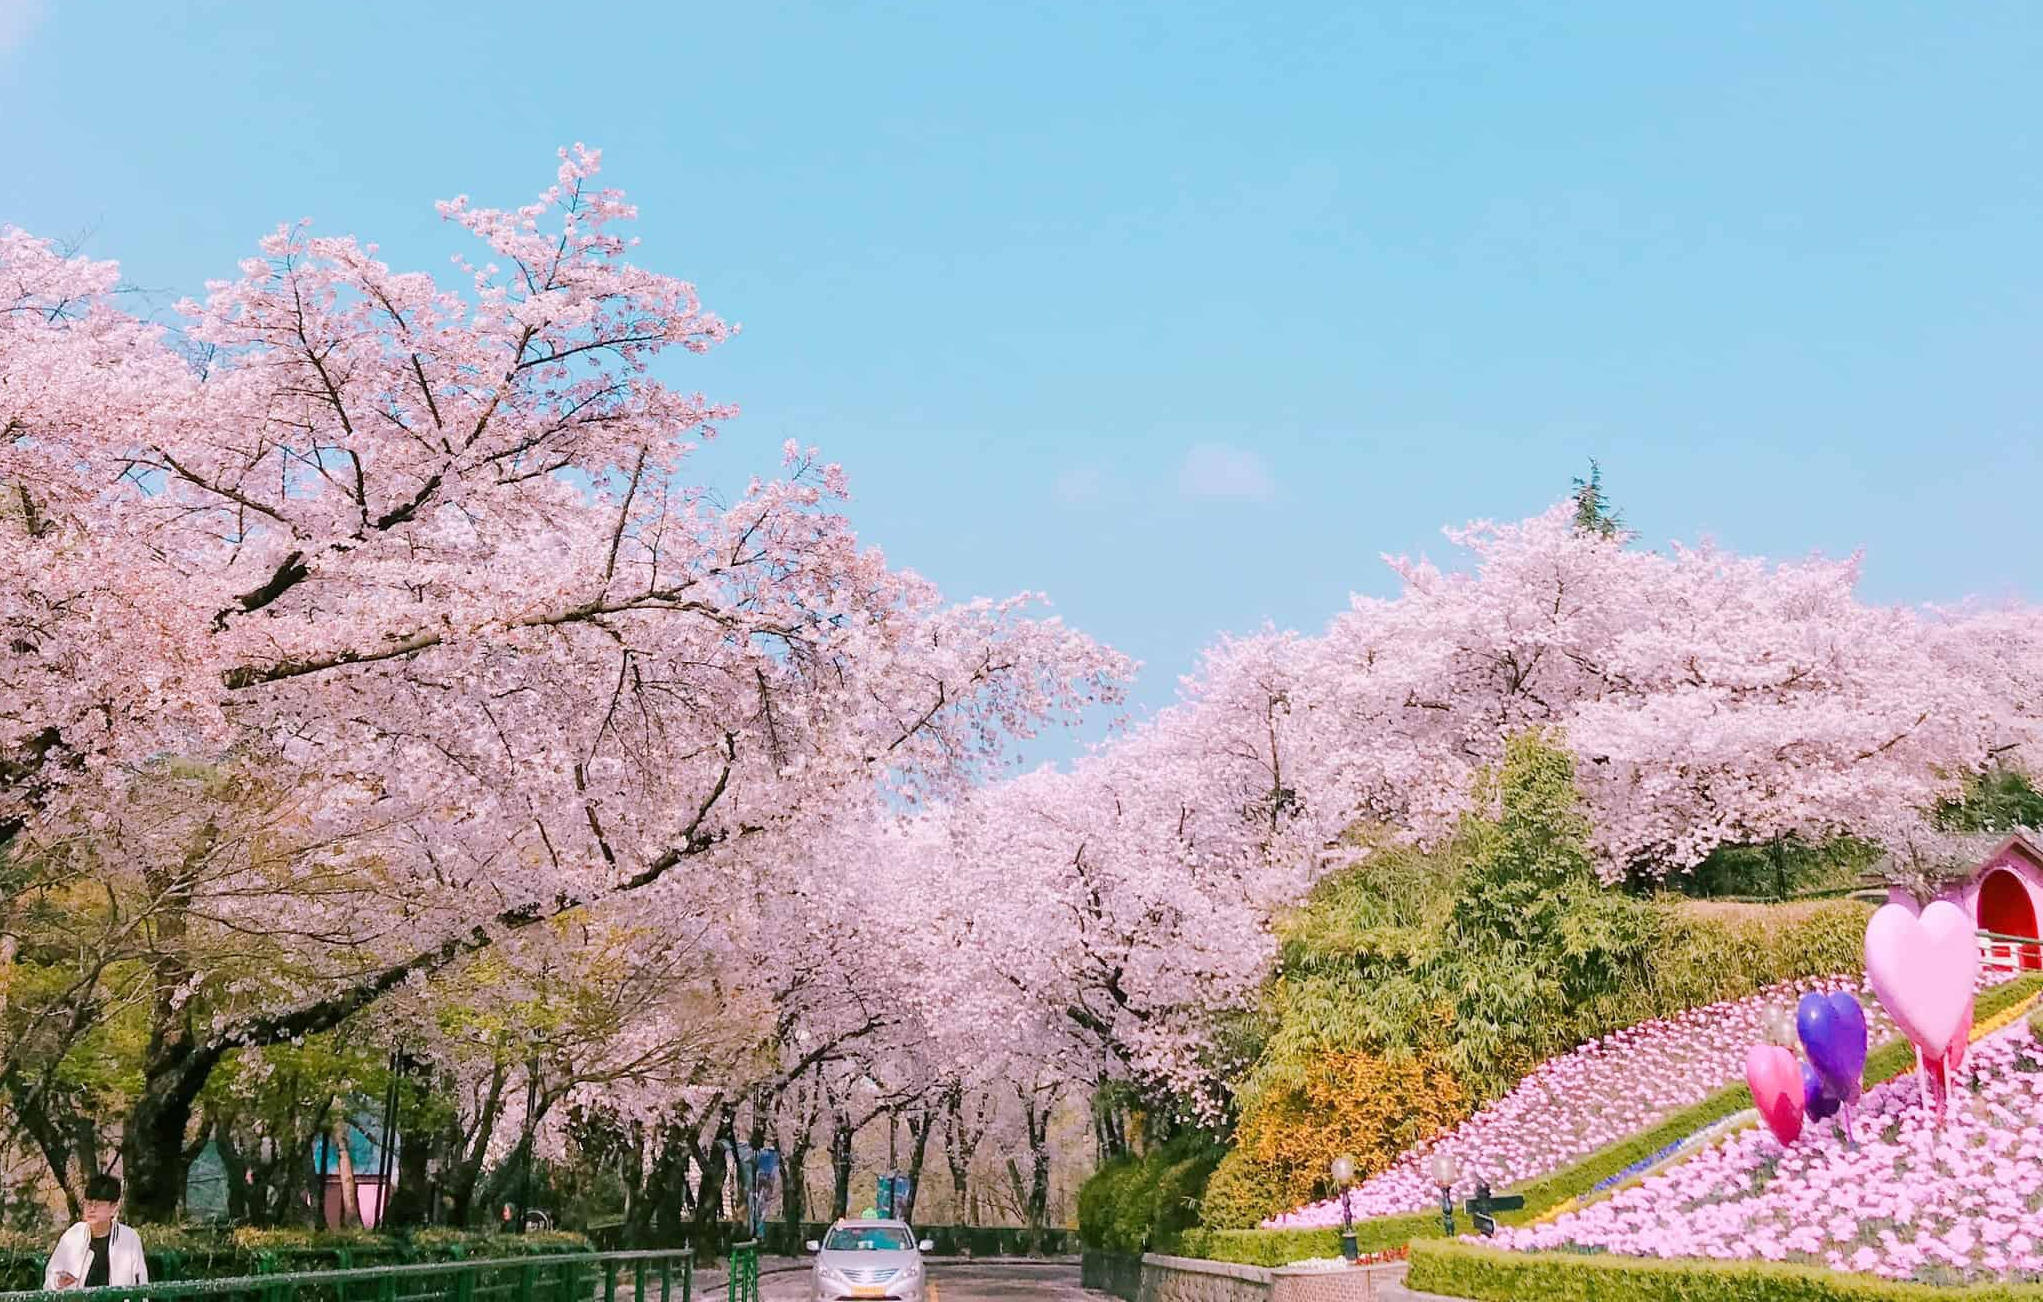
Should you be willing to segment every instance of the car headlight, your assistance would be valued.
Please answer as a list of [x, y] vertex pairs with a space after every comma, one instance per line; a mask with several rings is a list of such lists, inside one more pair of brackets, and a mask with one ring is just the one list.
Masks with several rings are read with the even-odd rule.
[[910, 1262], [901, 1272], [901, 1276], [905, 1279], [912, 1279], [917, 1278], [922, 1274], [923, 1266], [919, 1259]]
[[843, 1288], [850, 1288], [849, 1281], [839, 1269], [819, 1265], [817, 1269], [818, 1278], [824, 1282]]

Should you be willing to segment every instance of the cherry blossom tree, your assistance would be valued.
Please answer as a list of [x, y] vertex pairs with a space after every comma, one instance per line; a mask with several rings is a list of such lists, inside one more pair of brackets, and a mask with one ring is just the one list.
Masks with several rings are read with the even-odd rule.
[[[757, 481], [727, 505], [685, 479], [688, 451], [733, 410], [666, 385], [652, 371], [663, 351], [704, 351], [732, 333], [684, 283], [629, 262], [631, 205], [596, 183], [598, 155], [577, 147], [536, 202], [508, 211], [449, 201], [441, 212], [485, 246], [460, 293], [378, 261], [375, 246], [283, 227], [166, 332], [123, 312], [114, 271], [12, 230], [0, 242], [0, 482], [9, 492], [0, 647], [0, 843], [10, 858], [42, 859], [98, 832], [165, 755], [248, 766], [301, 802], [290, 872], [354, 881], [362, 889], [292, 896], [295, 928], [317, 939], [291, 993], [217, 1011], [164, 991], [139, 1102], [125, 1125], [130, 1204], [140, 1216], [169, 1213], [192, 1102], [224, 1052], [327, 1030], [393, 990], [549, 917], [629, 895], [646, 912], [695, 909], [694, 893], [767, 881], [817, 829], [868, 806], [878, 788], [917, 801], [955, 795], [1000, 763], [1007, 740], [1117, 694], [1126, 663], [1017, 600], [946, 606], [932, 586], [861, 547], [838, 509], [844, 474], [791, 444], [783, 478]], [[241, 919], [263, 919], [284, 894], [243, 890]], [[192, 915], [173, 871], [165, 907]]]
[[1267, 919], [1317, 878], [1389, 839], [1434, 844], [1453, 830], [1514, 737], [1536, 729], [1570, 750], [1604, 879], [1684, 871], [1721, 845], [1847, 835], [1899, 845], [1921, 835], [1938, 803], [1987, 766], [2037, 755], [2043, 624], [2032, 607], [1917, 609], [1869, 604], [1857, 595], [1858, 560], [1776, 564], [1707, 547], [1646, 551], [1616, 527], [1583, 527], [1579, 500], [1513, 525], [1480, 523], [1447, 535], [1469, 555], [1462, 569], [1392, 558], [1404, 590], [1392, 599], [1359, 598], [1318, 637], [1271, 631], [1216, 643], [1176, 705], [1066, 772], [1025, 773], [945, 807], [876, 858], [922, 866], [933, 931], [913, 962], [950, 975], [922, 993], [922, 1018], [967, 1045], [1014, 1026], [1081, 1077], [1129, 1076], [1216, 1103], [1225, 1013], [1250, 1007], [1273, 959]]
[[1304, 648], [1300, 676], [1314, 684], [1297, 747], [1300, 787], [1338, 821], [1383, 823], [1425, 838], [1440, 835], [1461, 810], [1475, 768], [1495, 763], [1507, 738], [1528, 728], [1556, 728], [1574, 752], [1607, 877], [1684, 870], [1719, 845], [1850, 834], [1883, 841], [1921, 826], [1938, 800], [1997, 757], [2037, 753], [2035, 610], [1951, 611], [1870, 605], [1857, 597], [1858, 559], [1777, 564], [1708, 547], [1648, 551], [1573, 525], [1566, 504], [1515, 525], [1478, 524], [1448, 535], [1471, 553], [1471, 568], [1456, 573], [1403, 558], [1391, 561], [1405, 588], [1394, 600], [1361, 599]]

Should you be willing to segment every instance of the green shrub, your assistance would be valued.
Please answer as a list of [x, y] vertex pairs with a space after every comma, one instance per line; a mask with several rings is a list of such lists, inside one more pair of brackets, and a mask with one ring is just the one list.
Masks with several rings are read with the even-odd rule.
[[1770, 985], [1796, 978], [1862, 971], [1864, 934], [1873, 906], [1849, 899], [1762, 905], [1683, 900], [1666, 896], [1656, 903], [1658, 939], [1636, 1005], [1617, 1010], [1629, 1018], [1626, 1025], [1704, 1005], [1743, 997]]
[[1113, 1221], [1121, 1196], [1121, 1186], [1139, 1166], [1139, 1159], [1131, 1154], [1124, 1154], [1103, 1162], [1081, 1186], [1077, 1195], [1077, 1212], [1081, 1241], [1089, 1247], [1105, 1249], [1113, 1233]]
[[1738, 1261], [1662, 1260], [1595, 1254], [1510, 1252], [1457, 1242], [1413, 1245], [1408, 1283], [1412, 1289], [1490, 1302], [1536, 1297], [1544, 1302], [1690, 1302], [1694, 1299], [1732, 1302], [2043, 1302], [2043, 1284], [2012, 1284], [1953, 1287], [1891, 1282], [1874, 1276], [1831, 1271], [1809, 1266]]
[[1290, 1202], [1281, 1173], [1255, 1160], [1242, 1149], [1233, 1149], [1220, 1161], [1208, 1182], [1201, 1201], [1200, 1224], [1205, 1230], [1251, 1230], [1263, 1220], [1287, 1210]]
[[1086, 1248], [1134, 1255], [1169, 1242], [1196, 1223], [1199, 1201], [1224, 1150], [1197, 1134], [1179, 1137], [1138, 1157], [1129, 1154], [1108, 1161], [1081, 1186], [1078, 1198], [1079, 1233]]
[[1198, 1223], [1201, 1201], [1224, 1151], [1203, 1138], [1180, 1146], [1167, 1145], [1161, 1150], [1148, 1230], [1150, 1244], [1168, 1244]]

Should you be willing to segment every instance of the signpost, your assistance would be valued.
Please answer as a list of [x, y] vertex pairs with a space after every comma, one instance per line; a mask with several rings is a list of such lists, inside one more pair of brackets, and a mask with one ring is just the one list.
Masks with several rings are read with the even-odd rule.
[[779, 1189], [781, 1160], [777, 1148], [768, 1147], [758, 1150], [754, 1156], [754, 1174], [751, 1193], [751, 1213], [752, 1237], [757, 1240], [763, 1237], [770, 1206]]
[[910, 1199], [911, 1182], [909, 1176], [890, 1173], [878, 1175], [875, 1207], [878, 1217], [884, 1219], [905, 1218], [904, 1213]]
[[1477, 1230], [1486, 1237], [1493, 1235], [1498, 1226], [1493, 1213], [1523, 1209], [1525, 1199], [1520, 1195], [1493, 1196], [1487, 1183], [1479, 1183], [1474, 1196], [1466, 1201], [1465, 1208]]

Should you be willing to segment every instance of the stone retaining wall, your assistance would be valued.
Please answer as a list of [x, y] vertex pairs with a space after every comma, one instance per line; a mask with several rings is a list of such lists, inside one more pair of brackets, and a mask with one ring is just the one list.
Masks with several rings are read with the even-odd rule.
[[1149, 1254], [1142, 1258], [1141, 1282], [1137, 1302], [1272, 1302], [1272, 1271], [1266, 1268], [1214, 1261]]
[[1081, 1257], [1081, 1278], [1084, 1289], [1110, 1294], [1126, 1302], [1138, 1302], [1142, 1271], [1141, 1257], [1110, 1253], [1089, 1249]]
[[1406, 1276], [1407, 1266], [1401, 1261], [1332, 1271], [1279, 1268], [1272, 1272], [1271, 1302], [1374, 1302], [1377, 1298], [1391, 1298]]
[[1141, 1259], [1140, 1283], [1129, 1302], [1370, 1302], [1395, 1295], [1390, 1291], [1402, 1281], [1406, 1270], [1403, 1262], [1330, 1271], [1283, 1268], [1273, 1269], [1207, 1260], [1148, 1254]]

